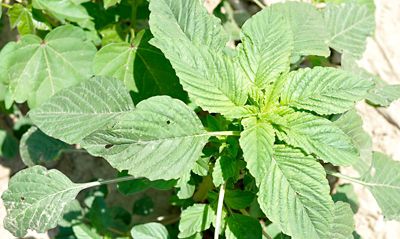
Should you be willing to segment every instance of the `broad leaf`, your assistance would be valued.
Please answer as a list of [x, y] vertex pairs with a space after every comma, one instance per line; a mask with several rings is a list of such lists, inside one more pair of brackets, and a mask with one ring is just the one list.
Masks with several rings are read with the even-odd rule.
[[164, 225], [157, 223], [151, 222], [153, 223], [148, 223], [134, 226], [131, 231], [131, 234], [133, 238], [148, 239], [168, 239], [168, 232]]
[[17, 3], [12, 5], [8, 12], [11, 27], [13, 28], [17, 27], [19, 34], [22, 35], [33, 33], [35, 33], [35, 28], [32, 17], [32, 13], [26, 8], [20, 4]]
[[206, 230], [210, 227], [211, 223], [215, 220], [215, 215], [213, 211], [209, 205], [203, 204], [195, 204], [189, 207], [182, 211], [181, 218], [179, 224], [179, 230], [180, 232], [178, 236], [180, 238], [184, 238], [192, 236], [199, 232]]
[[86, 41], [86, 35], [82, 29], [68, 25], [57, 28], [48, 34], [44, 40], [34, 35], [25, 35], [17, 45], [17, 48], [10, 57], [9, 62], [10, 90], [15, 101], [21, 103], [27, 100], [31, 108], [41, 104], [50, 97], [62, 89], [76, 84], [81, 81], [86, 80], [92, 75], [92, 61], [96, 50], [93, 44]]
[[255, 198], [255, 194], [254, 193], [249, 191], [235, 190], [226, 190], [224, 201], [229, 208], [236, 209], [236, 210], [243, 209], [249, 207]]
[[8, 189], [1, 196], [7, 211], [7, 215], [4, 222], [4, 227], [14, 235], [18, 237], [24, 237], [28, 229], [34, 230], [38, 232], [44, 232], [52, 228], [56, 227], [63, 214], [64, 209], [70, 202], [74, 200], [77, 194], [82, 190], [89, 187], [94, 186], [93, 183], [81, 184], [72, 183], [67, 177], [57, 170], [48, 170], [41, 166], [35, 166], [19, 172], [11, 178]]
[[[288, 2], [281, 4], [273, 4], [272, 8], [275, 14], [283, 15], [288, 21], [292, 32], [293, 42], [293, 55], [310, 55], [329, 56], [330, 52], [329, 48], [326, 43], [329, 34], [326, 31], [322, 15], [314, 6], [308, 3], [296, 2]], [[282, 29], [280, 31], [284, 32]]]
[[48, 136], [41, 131], [35, 127], [31, 127], [22, 137], [20, 143], [19, 149], [21, 158], [25, 165], [29, 166], [33, 166], [39, 164], [49, 162], [58, 159], [62, 151], [69, 148], [69, 145], [61, 141]]
[[18, 142], [16, 138], [9, 132], [5, 131], [7, 130], [0, 129], [0, 157], [5, 157], [3, 158], [11, 159], [15, 157], [17, 155], [18, 151]]
[[190, 184], [189, 183], [191, 176], [191, 171], [187, 171], [178, 181], [177, 180], [176, 187], [180, 188], [177, 194], [178, 198], [180, 199], [184, 199], [191, 198], [193, 195], [197, 186]]
[[71, 144], [78, 143], [86, 136], [99, 129], [103, 129], [108, 125], [113, 123], [113, 119], [122, 114], [132, 110], [134, 106], [127, 90], [121, 82], [115, 79], [106, 77], [94, 77], [78, 85], [63, 90], [54, 96], [40, 107], [30, 111], [29, 116], [33, 121], [42, 131], [51, 136]]
[[398, 199], [400, 196], [400, 162], [393, 160], [387, 156], [379, 152], [375, 152], [373, 156], [372, 166], [371, 171], [362, 178], [362, 184], [368, 187], [371, 192], [376, 200], [384, 215], [388, 220], [400, 220], [400, 204]]
[[349, 111], [342, 115], [336, 120], [333, 123], [340, 128], [343, 132], [349, 136], [354, 146], [356, 147], [360, 154], [360, 158], [355, 163], [353, 166], [361, 175], [368, 171], [372, 162], [372, 140], [370, 136], [364, 131], [362, 118], [357, 114], [355, 109]]
[[10, 78], [8, 70], [10, 65], [10, 60], [13, 53], [17, 47], [17, 43], [15, 42], [10, 42], [7, 44], [1, 49], [0, 54], [0, 101], [4, 100], [7, 108], [11, 108], [10, 107], [12, 103], [11, 95], [9, 91], [9, 86]]
[[365, 49], [366, 42], [366, 38], [372, 34], [375, 26], [374, 15], [368, 8], [367, 6], [358, 4], [351, 3], [349, 4], [329, 4], [324, 11], [324, 18], [326, 26], [329, 32], [329, 46], [342, 53], [346, 52], [357, 58], [360, 58]]
[[353, 145], [351, 139], [337, 126], [327, 119], [303, 112], [294, 112], [283, 115], [286, 123], [283, 127], [279, 127], [279, 131], [275, 131], [280, 139], [293, 146], [302, 148], [307, 154], [315, 154], [323, 160], [331, 163], [335, 165], [348, 166], [356, 162], [359, 158], [359, 154], [357, 150]]
[[273, 128], [271, 124], [267, 122], [264, 122], [255, 118], [247, 118], [242, 121], [245, 130], [241, 133], [239, 142], [242, 149], [244, 158], [247, 164], [247, 167], [252, 175], [256, 180], [258, 186], [266, 173], [271, 163], [273, 151], [272, 148], [275, 140], [275, 136]]
[[[85, 138], [82, 144], [90, 153], [96, 156], [104, 157], [111, 165], [119, 170], [128, 170], [129, 174], [139, 177], [146, 177], [151, 180], [160, 179], [166, 180], [179, 178], [193, 168], [196, 160], [200, 157], [202, 149], [210, 136], [204, 129], [200, 121], [192, 110], [181, 101], [165, 96], [156, 96], [140, 102], [134, 110], [118, 118], [116, 123], [108, 129], [104, 130], [99, 130]], [[155, 167], [164, 169], [155, 171]]]
[[72, 230], [77, 239], [100, 239], [103, 238], [92, 229], [88, 226], [84, 224], [78, 224], [72, 226]]
[[341, 202], [336, 202], [334, 206], [334, 213], [333, 221], [330, 226], [330, 235], [328, 238], [342, 239], [346, 239], [353, 238], [352, 234], [355, 228], [355, 224], [352, 211], [349, 204]]
[[383, 107], [387, 107], [394, 101], [400, 99], [400, 86], [399, 84], [395, 85], [382, 84], [381, 86], [378, 86], [370, 91], [370, 94], [368, 94], [367, 98], [366, 98], [368, 102], [374, 105], [382, 106]]
[[244, 77], [239, 68], [238, 63], [222, 52], [227, 39], [219, 22], [215, 17], [209, 15], [199, 1], [173, 0], [150, 1], [150, 25], [154, 38], [151, 43], [162, 50], [164, 54], [170, 61], [177, 74], [184, 89], [188, 92], [191, 99], [205, 110], [212, 112], [218, 112], [231, 117], [239, 117], [247, 112], [242, 106], [246, 103], [247, 98], [247, 94]]
[[288, 21], [282, 16], [275, 13], [274, 15], [274, 8], [266, 8], [252, 17], [243, 25], [241, 37], [242, 43], [239, 47], [239, 58], [240, 64], [246, 76], [248, 81], [252, 83], [257, 87], [262, 89], [266, 87], [269, 82], [274, 80], [283, 72], [288, 72], [290, 65], [290, 56], [293, 49], [293, 39]]
[[258, 199], [261, 208], [268, 218], [273, 222], [279, 224], [283, 232], [295, 238], [327, 238], [333, 209], [333, 201], [331, 200], [329, 187], [323, 167], [313, 158], [304, 156], [301, 151], [282, 146], [276, 146], [274, 149], [274, 155], [272, 163], [259, 188]]
[[249, 216], [242, 215], [238, 214], [233, 214], [227, 218], [227, 228], [225, 232], [226, 238], [229, 239], [261, 239], [262, 237], [262, 229], [259, 221], [256, 219]]
[[373, 83], [369, 80], [358, 77], [344, 71], [332, 68], [316, 67], [312, 69], [307, 68], [292, 72], [288, 75], [288, 79], [283, 90], [281, 97], [281, 104], [303, 109], [314, 111], [320, 114], [327, 114], [342, 113], [353, 107], [355, 102], [361, 100], [367, 96], [367, 91], [373, 87]]

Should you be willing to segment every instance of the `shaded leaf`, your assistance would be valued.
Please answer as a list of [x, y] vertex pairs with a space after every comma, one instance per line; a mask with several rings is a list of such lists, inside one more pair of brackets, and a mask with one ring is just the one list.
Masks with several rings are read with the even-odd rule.
[[236, 209], [236, 210], [243, 209], [249, 207], [255, 198], [255, 194], [249, 191], [235, 190], [226, 190], [225, 197], [225, 202], [229, 208]]
[[225, 232], [226, 238], [229, 239], [261, 239], [262, 237], [262, 229], [260, 224], [258, 220], [254, 218], [248, 216], [237, 214], [232, 214], [232, 215], [228, 217], [226, 221], [228, 226]]

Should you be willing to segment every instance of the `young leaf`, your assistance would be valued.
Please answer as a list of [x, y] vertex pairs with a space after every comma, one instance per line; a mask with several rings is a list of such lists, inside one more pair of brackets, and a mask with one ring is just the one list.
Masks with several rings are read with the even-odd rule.
[[92, 62], [96, 49], [93, 44], [86, 41], [86, 35], [83, 30], [73, 26], [69, 25], [57, 28], [48, 34], [44, 40], [34, 35], [27, 35], [23, 36], [16, 49], [10, 57], [9, 62], [10, 90], [15, 101], [21, 103], [27, 100], [31, 108], [39, 105], [56, 93], [62, 89], [76, 84], [81, 81], [88, 79], [92, 74]]
[[288, 72], [290, 65], [290, 56], [293, 49], [293, 37], [291, 34], [290, 26], [284, 17], [274, 13], [274, 8], [266, 8], [252, 17], [243, 25], [241, 37], [242, 43], [239, 47], [239, 58], [240, 64], [247, 77], [247, 80], [252, 83], [257, 87], [262, 89], [266, 87], [269, 82], [274, 80], [283, 72]]
[[188, 92], [191, 99], [202, 108], [211, 112], [221, 113], [230, 117], [239, 117], [247, 112], [242, 106], [246, 103], [247, 98], [247, 94], [244, 77], [238, 66], [238, 63], [225, 54], [221, 52], [227, 40], [222, 28], [216, 18], [209, 15], [199, 1], [173, 0], [150, 1], [150, 24], [154, 38], [151, 43], [162, 50], [165, 55], [170, 61], [177, 74], [184, 89]]
[[283, 116], [287, 124], [280, 128], [276, 132], [279, 138], [292, 146], [301, 148], [308, 154], [315, 154], [323, 160], [331, 163], [335, 165], [348, 166], [356, 162], [359, 158], [359, 154], [357, 150], [353, 145], [350, 138], [338, 127], [330, 121], [321, 117], [315, 116], [311, 114], [303, 112], [294, 112], [283, 115]]
[[327, 114], [342, 113], [353, 107], [355, 102], [361, 100], [367, 96], [367, 92], [373, 87], [373, 82], [367, 80], [353, 75], [344, 71], [332, 68], [316, 67], [312, 69], [308, 68], [292, 72], [288, 75], [288, 79], [282, 92], [281, 99], [281, 104], [303, 109], [314, 111], [319, 114]]
[[63, 90], [54, 96], [40, 107], [29, 112], [29, 115], [32, 120], [42, 131], [51, 136], [71, 144], [78, 143], [86, 136], [99, 129], [103, 129], [108, 125], [113, 123], [113, 119], [120, 115], [132, 110], [134, 106], [129, 94], [122, 82], [113, 78], [103, 77], [94, 77], [75, 86]]
[[387, 156], [383, 154], [378, 152], [374, 152], [373, 157], [371, 172], [365, 175], [362, 179], [364, 185], [368, 187], [371, 192], [378, 203], [385, 217], [389, 220], [400, 220], [400, 206], [398, 198], [400, 197], [400, 162], [393, 160]]
[[330, 235], [328, 238], [342, 239], [346, 239], [353, 238], [352, 234], [354, 230], [355, 226], [355, 224], [352, 211], [349, 204], [341, 202], [336, 202], [334, 206], [334, 216], [333, 221], [330, 226]]
[[14, 236], [21, 237], [25, 236], [29, 228], [38, 232], [44, 232], [52, 228], [56, 227], [58, 222], [62, 216], [64, 208], [73, 200], [80, 191], [93, 185], [89, 183], [85, 184], [76, 184], [71, 182], [67, 177], [57, 170], [48, 170], [41, 166], [35, 166], [21, 171], [12, 177], [9, 183], [9, 188], [2, 194], [2, 199], [7, 210], [7, 215], [4, 222], [4, 227], [11, 232]]
[[259, 188], [258, 199], [261, 208], [268, 218], [273, 222], [279, 224], [283, 232], [295, 238], [327, 238], [331, 220], [333, 216], [333, 202], [330, 196], [330, 190], [323, 167], [311, 157], [306, 157], [298, 150], [283, 146], [276, 146], [274, 149], [274, 157], [266, 175], [263, 179]]
[[8, 12], [11, 27], [13, 28], [17, 27], [18, 31], [20, 35], [31, 34], [35, 33], [35, 27], [32, 18], [32, 13], [22, 5], [17, 3], [12, 5]]
[[262, 237], [262, 230], [261, 225], [257, 219], [248, 216], [237, 214], [233, 214], [227, 218], [227, 224], [228, 226], [225, 232], [225, 234], [227, 239], [261, 239]]
[[213, 211], [209, 205], [203, 204], [195, 204], [189, 207], [182, 211], [181, 219], [179, 223], [179, 230], [180, 232], [178, 236], [180, 238], [184, 238], [189, 237], [197, 233], [208, 229], [213, 221], [215, 220], [215, 215]]
[[157, 223], [151, 222], [153, 223], [148, 223], [134, 226], [131, 231], [131, 234], [133, 238], [148, 239], [167, 239], [169, 238], [167, 229], [166, 229], [164, 225]]
[[366, 42], [366, 38], [372, 34], [375, 26], [374, 15], [368, 8], [367, 6], [358, 4], [351, 3], [349, 4], [329, 4], [324, 11], [324, 18], [326, 26], [329, 32], [329, 46], [342, 53], [347, 52], [357, 58], [360, 58], [365, 49]]
[[329, 48], [326, 43], [329, 34], [326, 31], [322, 15], [312, 4], [300, 2], [287, 2], [282, 4], [274, 4], [271, 6], [275, 14], [283, 15], [288, 21], [292, 32], [293, 42], [293, 55], [310, 55], [329, 56], [330, 52]]
[[52, 161], [57, 159], [60, 155], [63, 149], [69, 148], [69, 145], [61, 141], [48, 136], [41, 131], [37, 127], [32, 127], [22, 136], [19, 149], [21, 158], [25, 165], [29, 166], [33, 166], [39, 164]]
[[[118, 118], [117, 122], [111, 127], [105, 130], [99, 130], [85, 138], [82, 144], [90, 153], [96, 156], [104, 157], [111, 165], [119, 170], [128, 170], [129, 174], [139, 177], [146, 177], [151, 180], [160, 179], [166, 180], [179, 178], [188, 171], [192, 169], [196, 160], [200, 157], [202, 149], [210, 136], [204, 129], [200, 121], [192, 110], [181, 101], [165, 96], [156, 96], [143, 101], [137, 105], [136, 109]], [[164, 169], [155, 171], [155, 167]]]
[[263, 178], [263, 176], [266, 174], [271, 163], [273, 151], [273, 146], [275, 139], [274, 129], [273, 129], [272, 125], [267, 122], [259, 121], [255, 118], [247, 118], [242, 121], [245, 130], [241, 133], [239, 142], [242, 149], [244, 158], [247, 163], [247, 167], [253, 177], [255, 177], [258, 186]]

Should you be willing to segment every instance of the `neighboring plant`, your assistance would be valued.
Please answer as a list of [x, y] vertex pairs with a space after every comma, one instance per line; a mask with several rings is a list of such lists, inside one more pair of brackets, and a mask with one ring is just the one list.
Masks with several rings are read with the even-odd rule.
[[[31, 5], [7, 5], [12, 26], [18, 28], [21, 38], [18, 42], [9, 42], [0, 53], [1, 98], [7, 108], [27, 102], [29, 109], [28, 116], [34, 126], [23, 135], [20, 144], [20, 154], [24, 163], [30, 167], [15, 174], [2, 198], [7, 211], [4, 227], [18, 237], [24, 236], [29, 229], [44, 232], [59, 225], [62, 233], [79, 238], [175, 238], [201, 238], [213, 232], [215, 238], [270, 238], [287, 235], [293, 238], [350, 238], [354, 230], [353, 212], [357, 210], [356, 199], [352, 200], [351, 188], [328, 184], [327, 174], [361, 184], [370, 189], [387, 219], [400, 219], [400, 164], [380, 153], [372, 152], [370, 137], [362, 130], [362, 121], [354, 109], [354, 103], [365, 99], [375, 106], [386, 106], [400, 96], [400, 86], [390, 86], [359, 68], [356, 63], [364, 51], [366, 38], [374, 32], [373, 8], [358, 1], [318, 9], [311, 4], [291, 2], [266, 7], [246, 21], [241, 28], [239, 43], [235, 46], [224, 29], [232, 25], [209, 14], [198, 0], [104, 1], [104, 6], [96, 2], [69, 0], [61, 4], [56, 1], [33, 0]], [[174, 205], [182, 208], [178, 229], [163, 221], [137, 225], [131, 222], [131, 215], [121, 208], [107, 207], [104, 198], [107, 194], [104, 185], [117, 183], [121, 193], [130, 194], [150, 188], [175, 191]], [[39, 166], [59, 158], [60, 153], [85, 149], [91, 155], [104, 158], [113, 167], [121, 172], [118, 178], [84, 183], [74, 183], [60, 171]], [[152, 199], [144, 197], [134, 203], [133, 214], [147, 215], [152, 209]], [[351, 166], [359, 172], [359, 179], [343, 175], [333, 166]], [[343, 67], [333, 67], [328, 56], [341, 53]], [[130, 26], [123, 30], [124, 6], [130, 7]], [[82, 190], [100, 186], [100, 190], [91, 190], [80, 203], [75, 199]], [[149, 23], [150, 31], [145, 30], [147, 15], [140, 19], [139, 9], [150, 9]]]

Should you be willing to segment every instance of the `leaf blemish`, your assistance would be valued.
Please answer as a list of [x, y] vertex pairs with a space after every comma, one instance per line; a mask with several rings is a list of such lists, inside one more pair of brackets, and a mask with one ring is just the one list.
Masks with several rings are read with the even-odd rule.
[[113, 144], [108, 144], [104, 146], [107, 150], [108, 149], [114, 146]]

